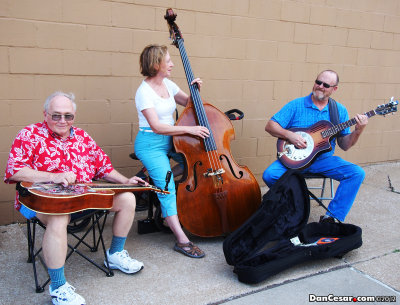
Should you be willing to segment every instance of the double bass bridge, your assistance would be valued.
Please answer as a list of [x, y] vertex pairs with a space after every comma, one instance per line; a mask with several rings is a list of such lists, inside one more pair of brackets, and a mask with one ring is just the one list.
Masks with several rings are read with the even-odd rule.
[[213, 169], [208, 169], [206, 173], [202, 174], [206, 177], [221, 175], [221, 174], [225, 173], [225, 170], [221, 168], [219, 169], [218, 169], [214, 171], [211, 170]]

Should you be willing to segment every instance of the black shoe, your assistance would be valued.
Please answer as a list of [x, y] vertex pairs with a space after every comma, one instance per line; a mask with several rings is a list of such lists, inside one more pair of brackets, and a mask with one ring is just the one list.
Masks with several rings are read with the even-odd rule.
[[334, 218], [329, 216], [330, 217], [320, 216], [319, 224], [320, 223], [335, 223], [335, 219]]

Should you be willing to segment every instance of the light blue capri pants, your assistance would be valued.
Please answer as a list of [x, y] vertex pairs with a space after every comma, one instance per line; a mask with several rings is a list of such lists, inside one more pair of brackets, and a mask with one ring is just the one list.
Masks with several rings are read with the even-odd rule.
[[[135, 140], [134, 148], [136, 156], [138, 157], [147, 170], [155, 185], [160, 188], [164, 189], [166, 183], [165, 179], [168, 171], [171, 171], [171, 167], [169, 157], [172, 153], [172, 136], [156, 134], [157, 133], [152, 132], [150, 128], [145, 128], [141, 127]], [[176, 193], [174, 179], [173, 175], [171, 175], [171, 179], [168, 185], [168, 190], [171, 194], [164, 194], [156, 193], [160, 201], [163, 217], [177, 215], [176, 200]], [[181, 162], [175, 155], [174, 159]]]

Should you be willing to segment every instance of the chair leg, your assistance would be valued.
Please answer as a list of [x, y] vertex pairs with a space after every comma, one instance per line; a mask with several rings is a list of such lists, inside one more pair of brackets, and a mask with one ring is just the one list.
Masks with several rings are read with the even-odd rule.
[[[108, 214], [108, 213], [103, 211], [104, 214], [105, 212], [104, 220], [102, 223], [101, 228], [98, 220], [100, 219], [97, 219], [97, 223], [99, 232], [99, 238], [96, 245], [96, 249], [97, 249], [100, 242], [101, 242], [103, 253], [105, 258], [106, 268], [107, 271], [105, 271], [107, 277], [112, 277], [114, 274], [111, 268], [110, 267], [106, 251], [106, 249], [102, 235], [102, 233], [104, 229], [105, 224]], [[96, 213], [96, 218], [101, 216], [98, 216]]]
[[28, 248], [28, 258], [27, 263], [32, 263], [32, 255], [33, 257], [32, 248], [32, 239], [31, 226], [31, 222], [28, 218], [27, 221], [27, 230]]
[[326, 179], [328, 178], [323, 178], [321, 190], [321, 194], [320, 198], [324, 198], [325, 187], [326, 185]]
[[[91, 216], [91, 222], [90, 226], [84, 234], [80, 237], [73, 232], [67, 232], [77, 240], [76, 244], [72, 245], [68, 242], [68, 247], [70, 250], [66, 257], [66, 261], [73, 253], [76, 253], [105, 273], [109, 277], [113, 276], [114, 274], [111, 268], [110, 268], [106, 253], [106, 250], [102, 234], [105, 227], [108, 212], [101, 210]], [[40, 286], [38, 279], [38, 274], [36, 265], [37, 259], [41, 263], [46, 271], [47, 273], [47, 267], [41, 254], [42, 248], [35, 250], [36, 225], [38, 225], [45, 230], [46, 228], [38, 219], [32, 219], [27, 221], [28, 256], [27, 263], [32, 263], [35, 283], [36, 291], [38, 293], [44, 292], [46, 286], [50, 281], [50, 277], [42, 284]], [[106, 263], [106, 268], [100, 264], [97, 263], [85, 255], [80, 250], [76, 249], [81, 245], [85, 245], [92, 252], [97, 251], [100, 244], [101, 243], [103, 249], [104, 259]], [[93, 246], [86, 243], [84, 239], [89, 235], [92, 230], [93, 232]], [[96, 228], [98, 231], [98, 237], [96, 234]]]
[[334, 179], [330, 178], [330, 182], [331, 194], [331, 198], [333, 199], [335, 195], [334, 189], [334, 185], [333, 180]]
[[[331, 200], [335, 197], [334, 183], [332, 178], [322, 177], [310, 177], [307, 179], [322, 179], [322, 183], [321, 186], [308, 186], [307, 184], [307, 188], [310, 190], [320, 190], [320, 196], [316, 197], [320, 200]], [[330, 183], [329, 182], [330, 188], [330, 197], [328, 194], [326, 198], [324, 193], [328, 193], [328, 190], [324, 189], [327, 187], [327, 183], [326, 180], [329, 179]], [[310, 199], [312, 200], [316, 200], [315, 199], [311, 197]]]
[[[97, 252], [98, 248], [98, 243], [96, 241], [96, 231], [94, 228], [92, 231], [92, 235], [93, 247], [90, 248], [90, 251], [93, 252]], [[98, 215], [96, 214], [94, 215], [92, 215], [91, 219], [92, 223], [94, 223], [96, 222], [95, 215]], [[100, 237], [101, 235], [100, 228], [97, 220], [97, 228], [98, 226]]]
[[[27, 224], [28, 246], [28, 263], [32, 263], [35, 283], [36, 291], [36, 293], [40, 293], [44, 292], [44, 290], [45, 286], [49, 283], [50, 279], [49, 277], [42, 285], [40, 285], [38, 281], [38, 277], [36, 265], [36, 258], [39, 254], [41, 252], [42, 248], [40, 248], [36, 253], [35, 250], [35, 245], [36, 227], [37, 221], [35, 220], [27, 220]], [[42, 264], [46, 267], [45, 263], [39, 258]]]
[[[68, 247], [71, 249], [66, 258], [67, 259], [73, 254], [71, 253], [76, 253], [96, 267], [101, 270], [109, 277], [113, 276], [114, 274], [112, 270], [109, 266], [104, 241], [102, 235], [107, 217], [107, 211], [102, 211], [93, 215], [92, 222], [89, 228], [84, 235], [80, 237], [73, 233], [69, 233], [79, 241], [73, 246], [68, 243]], [[96, 252], [101, 241], [104, 257], [106, 262], [107, 268], [105, 268], [101, 265], [97, 263], [85, 255], [79, 250], [77, 249], [80, 244], [84, 244], [92, 252]], [[93, 246], [89, 245], [84, 240], [91, 230], [93, 233]], [[96, 225], [99, 232], [99, 236], [96, 242], [96, 236], [94, 232], [96, 229]], [[100, 225], [101, 217], [103, 220]]]

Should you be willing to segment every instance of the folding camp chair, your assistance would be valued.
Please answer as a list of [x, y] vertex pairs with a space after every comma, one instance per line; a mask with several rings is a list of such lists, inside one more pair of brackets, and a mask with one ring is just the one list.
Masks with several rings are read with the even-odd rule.
[[[310, 191], [312, 189], [321, 190], [321, 192], [319, 196], [315, 196], [320, 200], [331, 200], [335, 197], [335, 192], [332, 178], [329, 178], [321, 174], [315, 173], [306, 173], [301, 175], [307, 180], [306, 181], [309, 179], [320, 179], [321, 181], [321, 185], [319, 186], [307, 186]], [[326, 189], [327, 185], [326, 180], [329, 179], [329, 181], [330, 195], [324, 197]], [[311, 197], [310, 200], [315, 200], [315, 199]]]
[[[82, 212], [71, 214], [71, 219], [70, 224], [67, 229], [68, 234], [74, 238], [75, 244], [68, 243], [69, 252], [67, 253], [66, 260], [74, 253], [78, 254], [83, 258], [104, 272], [109, 277], [114, 275], [112, 270], [110, 269], [102, 234], [107, 219], [108, 211], [106, 210], [87, 210]], [[28, 263], [32, 263], [35, 283], [37, 293], [43, 292], [45, 287], [50, 281], [49, 277], [41, 284], [39, 284], [38, 273], [36, 267], [36, 263], [39, 259], [47, 273], [47, 268], [41, 254], [42, 248], [35, 250], [36, 229], [36, 225], [46, 230], [46, 226], [36, 218], [34, 218], [27, 221], [28, 253]], [[97, 252], [100, 242], [104, 253], [104, 259], [107, 265], [107, 267], [98, 264], [83, 253], [82, 251], [78, 250], [79, 246], [83, 247], [84, 246], [92, 252]], [[80, 229], [86, 229], [85, 232], [79, 234], [76, 232]], [[90, 238], [91, 235], [92, 237], [90, 244], [85, 241], [86, 238]]]
[[[321, 174], [315, 173], [305, 173], [307, 174], [302, 174], [306, 181], [306, 184], [308, 179], [322, 179], [321, 184], [320, 186], [309, 186], [307, 183], [307, 187], [310, 198], [310, 200], [315, 200], [318, 204], [318, 205], [322, 207], [332, 215], [335, 215], [323, 204], [322, 200], [331, 200], [335, 197], [335, 192], [332, 178], [329, 178]], [[329, 179], [330, 189], [330, 195], [324, 197], [324, 194], [326, 190], [326, 180]], [[309, 190], [316, 189], [322, 190], [319, 196], [316, 195]], [[338, 220], [335, 216], [335, 218], [340, 222], [340, 220]]]

